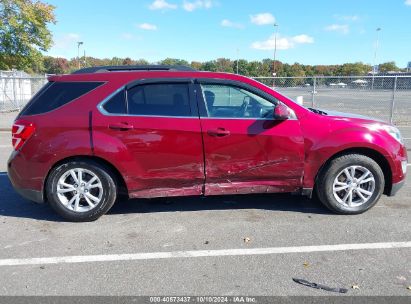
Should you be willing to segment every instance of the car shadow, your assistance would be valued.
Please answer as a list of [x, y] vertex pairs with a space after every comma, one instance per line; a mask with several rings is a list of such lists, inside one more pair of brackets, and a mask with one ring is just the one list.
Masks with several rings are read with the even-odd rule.
[[[188, 197], [176, 197], [166, 198], [121, 200], [115, 204], [107, 215], [141, 213], [164, 212], [186, 212], [206, 210], [227, 210], [250, 209], [260, 209], [270, 211], [285, 211], [301, 213], [328, 214], [332, 214], [316, 199], [310, 199], [300, 196], [296, 196], [289, 194], [252, 194], [248, 195], [234, 195], [203, 197], [202, 196]], [[60, 222], [64, 220], [59, 216], [46, 204], [36, 204], [23, 198], [15, 192], [5, 172], [0, 172], [0, 216], [6, 217], [27, 218], [39, 220]]]

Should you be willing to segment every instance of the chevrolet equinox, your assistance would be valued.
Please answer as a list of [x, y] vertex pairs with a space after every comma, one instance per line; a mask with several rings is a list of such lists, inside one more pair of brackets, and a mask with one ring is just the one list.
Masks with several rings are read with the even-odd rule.
[[310, 196], [314, 193], [327, 208], [339, 214], [359, 214], [373, 207], [383, 194], [393, 196], [404, 183], [407, 166], [406, 149], [398, 129], [389, 124], [362, 116], [307, 108], [303, 107], [269, 87], [247, 77], [225, 73], [201, 72], [179, 66], [108, 66], [82, 69], [69, 75], [51, 76], [49, 81], [29, 102], [17, 117], [12, 128], [13, 151], [8, 161], [8, 175], [14, 187], [23, 197], [36, 202], [46, 202], [61, 216], [72, 221], [92, 221], [106, 213], [121, 195], [131, 198], [152, 198], [156, 197], [290, 192]]

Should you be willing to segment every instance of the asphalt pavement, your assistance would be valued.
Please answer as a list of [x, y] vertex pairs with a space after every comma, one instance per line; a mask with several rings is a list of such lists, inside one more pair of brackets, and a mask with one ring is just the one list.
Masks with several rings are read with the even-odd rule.
[[198, 197], [123, 201], [116, 204], [108, 214], [93, 223], [71, 223], [63, 221], [46, 205], [39, 205], [23, 199], [12, 189], [6, 173], [6, 161], [10, 151], [10, 133], [0, 131], [0, 295], [253, 295], [334, 295], [334, 293], [302, 286], [292, 281], [293, 276], [333, 287], [348, 288], [348, 295], [411, 295], [411, 248], [411, 178], [407, 177], [407, 185], [393, 198], [383, 197], [375, 207], [362, 215], [348, 216], [332, 214], [316, 200], [286, 194], [276, 195], [251, 195], [202, 198]]

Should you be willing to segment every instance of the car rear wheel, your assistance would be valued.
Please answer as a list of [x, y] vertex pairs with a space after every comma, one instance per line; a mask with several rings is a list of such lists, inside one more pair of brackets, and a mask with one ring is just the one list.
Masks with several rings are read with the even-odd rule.
[[117, 189], [116, 182], [111, 173], [108, 169], [98, 163], [87, 160], [69, 162], [59, 165], [52, 170], [47, 181], [46, 190], [47, 199], [53, 209], [65, 219], [76, 222], [91, 221], [95, 220], [107, 212], [113, 205], [117, 196]]
[[384, 175], [379, 165], [372, 159], [366, 156], [358, 154], [346, 154], [332, 160], [322, 171], [318, 178], [316, 188], [319, 199], [325, 206], [336, 213], [345, 214], [361, 214], [375, 205], [383, 193], [385, 183], [384, 179]]

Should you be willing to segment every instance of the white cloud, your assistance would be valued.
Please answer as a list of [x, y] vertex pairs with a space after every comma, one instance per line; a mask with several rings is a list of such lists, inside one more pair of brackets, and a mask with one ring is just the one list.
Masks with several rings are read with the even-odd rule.
[[354, 22], [360, 20], [360, 17], [357, 15], [340, 15], [336, 14], [338, 15], [334, 15], [335, 18], [339, 20], [344, 21]]
[[226, 27], [228, 27], [240, 29], [244, 28], [244, 26], [242, 24], [233, 22], [227, 19], [225, 19], [221, 21], [221, 26]]
[[192, 2], [184, 0], [183, 5], [183, 9], [189, 12], [191, 12], [197, 9], [203, 9], [201, 8], [208, 9], [214, 6], [214, 5], [213, 1], [209, 0], [200, 0], [192, 1]]
[[59, 36], [55, 39], [55, 41], [53, 47], [59, 49], [65, 49], [69, 48], [80, 40], [80, 35], [76, 33], [70, 33]]
[[257, 41], [251, 44], [252, 49], [265, 50], [274, 50], [276, 45], [278, 50], [285, 50], [293, 48], [300, 44], [310, 44], [314, 43], [314, 39], [306, 34], [303, 34], [291, 37], [285, 37], [277, 36], [277, 42], [275, 42], [275, 34], [272, 34], [267, 40], [263, 41]]
[[176, 9], [177, 7], [177, 5], [169, 3], [165, 0], [156, 0], [151, 4], [149, 5], [149, 9], [152, 10], [159, 10]]
[[251, 22], [257, 25], [262, 25], [273, 24], [275, 23], [275, 19], [273, 15], [269, 13], [262, 13], [260, 14], [252, 15], [250, 16]]
[[129, 33], [122, 33], [120, 36], [121, 39], [126, 40], [133, 40], [135, 38], [133, 34]]
[[301, 35], [294, 36], [292, 39], [295, 43], [302, 44], [310, 44], [314, 42], [314, 39], [311, 37], [305, 34], [301, 34]]
[[411, 0], [405, 0], [405, 3], [404, 4], [408, 6], [411, 6]]
[[326, 31], [331, 31], [338, 32], [342, 34], [348, 34], [349, 32], [349, 25], [345, 24], [333, 24], [326, 27], [325, 28]]
[[139, 28], [145, 30], [157, 30], [157, 26], [152, 24], [146, 23], [141, 23], [143, 24], [139, 24], [138, 27]]
[[71, 33], [67, 34], [67, 37], [71, 39], [76, 39], [80, 38], [80, 35], [75, 33]]

